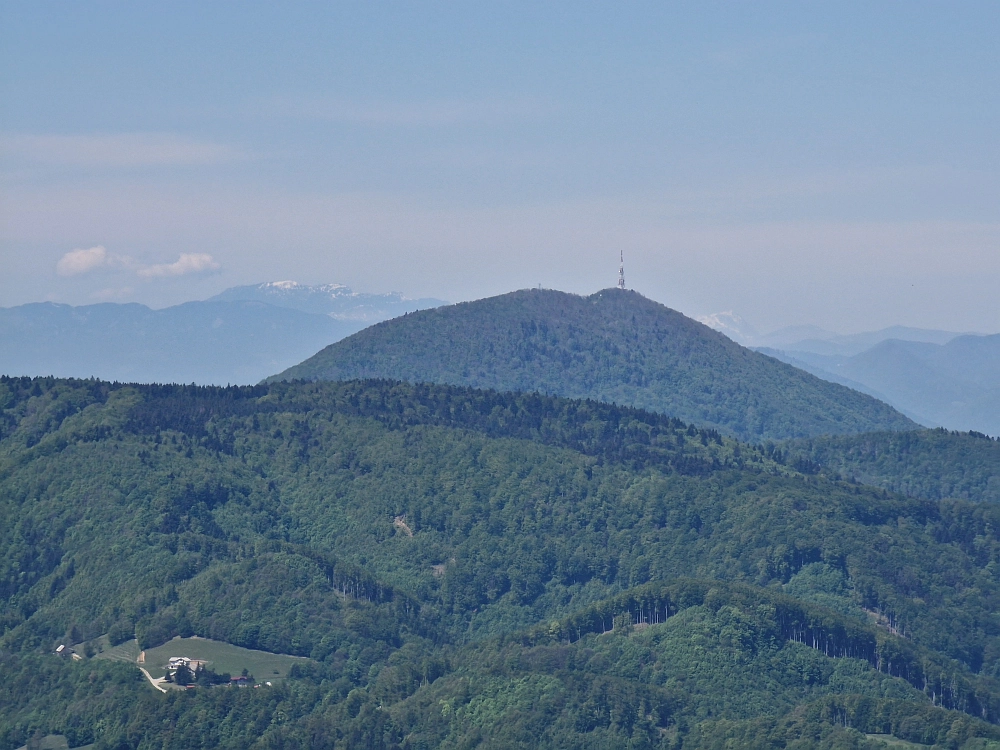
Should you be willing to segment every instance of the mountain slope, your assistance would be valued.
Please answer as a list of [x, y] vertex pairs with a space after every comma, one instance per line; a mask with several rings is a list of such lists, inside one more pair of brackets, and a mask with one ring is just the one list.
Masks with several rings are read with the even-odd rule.
[[272, 379], [336, 380], [375, 377], [520, 391], [535, 391], [575, 398], [591, 398], [644, 408], [716, 428], [743, 439], [781, 438], [916, 427], [911, 421], [875, 399], [822, 380], [740, 346], [720, 334], [634, 292], [607, 290], [586, 298], [554, 291], [526, 290], [487, 299], [412, 314], [373, 327], [329, 347]]
[[804, 461], [815, 464], [815, 469], [836, 476], [849, 477], [859, 482], [926, 499], [963, 498], [979, 502], [1000, 502], [1000, 439], [992, 439], [980, 433], [957, 433], [938, 428], [931, 430], [873, 433], [858, 435], [829, 436], [789, 441], [779, 447], [787, 453], [787, 461], [794, 464]]
[[[919, 500], [798, 472], [771, 449], [747, 445], [661, 415], [601, 403], [384, 381], [213, 388], [0, 378], [0, 750], [12, 750], [40, 729], [109, 748], [506, 747], [775, 747], [774, 732], [802, 747], [879, 748], [862, 731], [961, 748], [971, 738], [1000, 739], [1000, 587], [993, 572], [1000, 555], [1000, 511], [994, 503]], [[78, 662], [52, 655], [55, 644], [88, 642], [105, 632], [147, 648], [181, 634], [306, 657], [285, 682], [255, 690], [197, 689], [159, 694], [132, 665], [85, 658]]]

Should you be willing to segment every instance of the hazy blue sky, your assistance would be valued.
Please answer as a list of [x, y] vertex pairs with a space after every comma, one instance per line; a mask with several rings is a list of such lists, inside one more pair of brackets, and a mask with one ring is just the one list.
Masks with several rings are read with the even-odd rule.
[[0, 2], [0, 6], [0, 192], [0, 307], [46, 299], [82, 304], [99, 300], [134, 300], [157, 306], [204, 297], [235, 284], [284, 279], [461, 300], [537, 285], [584, 293], [615, 284], [619, 249], [625, 251], [628, 285], [691, 316], [733, 309], [763, 330], [808, 322], [845, 332], [897, 324], [1000, 332], [1000, 2], [482, 3]]

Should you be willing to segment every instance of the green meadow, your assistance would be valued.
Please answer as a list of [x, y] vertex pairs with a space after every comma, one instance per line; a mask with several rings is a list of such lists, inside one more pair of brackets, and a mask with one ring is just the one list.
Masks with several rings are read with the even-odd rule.
[[136, 639], [131, 639], [116, 646], [111, 646], [106, 635], [90, 642], [91, 648], [95, 653], [94, 658], [110, 660], [131, 663], [135, 663], [140, 653], [140, 649]]
[[161, 646], [145, 650], [143, 667], [155, 678], [164, 677], [167, 661], [172, 657], [187, 657], [206, 661], [211, 669], [218, 673], [229, 673], [234, 676], [240, 675], [244, 668], [260, 682], [285, 679], [294, 664], [308, 662], [308, 659], [248, 649], [217, 641], [196, 637], [186, 638], [176, 637]]

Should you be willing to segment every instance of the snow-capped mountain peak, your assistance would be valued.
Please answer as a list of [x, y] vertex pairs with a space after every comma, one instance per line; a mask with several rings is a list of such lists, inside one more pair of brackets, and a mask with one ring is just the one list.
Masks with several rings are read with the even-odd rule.
[[757, 336], [757, 331], [744, 319], [733, 310], [702, 316], [698, 316], [696, 320], [725, 335], [738, 343], [749, 346]]
[[396, 292], [373, 294], [356, 292], [345, 285], [337, 283], [312, 286], [289, 280], [285, 280], [230, 288], [212, 298], [211, 301], [224, 301], [247, 300], [296, 309], [307, 312], [327, 315], [336, 319], [369, 322], [375, 322], [420, 309], [440, 306], [446, 302], [435, 299], [409, 299]]

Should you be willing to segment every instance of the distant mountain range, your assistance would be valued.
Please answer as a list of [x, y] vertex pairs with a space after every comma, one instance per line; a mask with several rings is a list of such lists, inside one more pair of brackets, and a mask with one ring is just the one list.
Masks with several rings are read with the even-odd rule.
[[574, 398], [588, 398], [647, 409], [717, 429], [742, 439], [781, 438], [916, 428], [915, 424], [897, 411], [867, 395], [825, 381], [739, 345], [706, 326], [634, 292], [608, 290], [586, 297], [549, 290], [525, 290], [504, 295], [420, 312], [380, 323], [334, 344], [272, 379], [340, 380], [376, 378], [470, 386], [508, 391], [534, 391]]
[[209, 299], [208, 302], [224, 302], [253, 301], [314, 314], [324, 315], [336, 320], [345, 321], [368, 325], [420, 309], [430, 308], [449, 304], [445, 301], [431, 298], [409, 299], [397, 293], [374, 294], [354, 292], [349, 287], [339, 284], [309, 286], [290, 281], [280, 281], [230, 288]]
[[36, 303], [0, 309], [0, 374], [94, 377], [125, 382], [174, 382], [208, 384], [251, 383], [305, 358], [321, 348], [375, 322], [418, 309], [445, 304], [435, 299], [409, 300], [398, 294], [362, 294], [341, 285], [311, 287], [293, 282], [275, 282], [229, 289], [213, 298], [155, 310], [139, 304], [101, 304], [76, 307], [51, 303]]
[[[0, 309], [0, 374], [93, 377], [126, 382], [253, 383], [280, 371], [282, 376], [321, 377], [316, 368], [327, 358], [320, 350], [378, 322], [447, 303], [436, 299], [407, 299], [398, 294], [365, 294], [336, 283], [312, 287], [287, 280], [231, 288], [209, 299], [156, 310], [137, 304], [100, 304], [75, 307], [51, 303], [36, 303]], [[375, 351], [352, 372], [399, 378], [426, 377], [442, 382], [515, 389], [538, 389], [559, 395], [600, 398], [673, 413], [699, 423], [718, 426], [739, 437], [816, 435], [827, 430], [809, 417], [796, 418], [779, 428], [791, 406], [781, 403], [756, 403], [750, 393], [719, 386], [727, 375], [716, 372], [704, 383], [695, 378], [692, 392], [669, 392], [665, 379], [699, 366], [697, 362], [660, 367], [678, 353], [662, 353], [642, 345], [636, 351], [623, 331], [609, 334], [616, 350], [584, 352], [580, 330], [600, 329], [590, 310], [576, 323], [560, 318], [558, 341], [495, 324], [492, 337], [515, 336], [509, 345], [493, 340], [492, 350], [479, 351], [477, 338], [461, 344], [465, 331], [446, 326], [455, 352], [435, 354], [454, 360], [448, 365], [386, 364]], [[763, 335], [731, 311], [702, 318], [702, 322], [737, 342], [820, 378], [878, 398], [921, 424], [1000, 435], [1000, 336], [981, 336], [899, 326], [859, 334], [839, 335], [814, 326], [794, 326]], [[832, 433], [899, 427], [877, 416], [856, 423], [833, 418]], [[541, 310], [522, 321], [527, 324], [548, 314]], [[512, 308], [495, 314], [522, 316]], [[508, 361], [500, 362], [495, 352], [505, 352]], [[749, 398], [742, 406], [728, 398]]]
[[1000, 335], [989, 336], [900, 326], [850, 335], [838, 335], [814, 326], [794, 326], [761, 336], [736, 313], [728, 312], [700, 318], [703, 322], [738, 342], [827, 380], [867, 393], [888, 403], [923, 425], [960, 430], [972, 430], [1000, 436]]
[[895, 340], [942, 345], [964, 334], [946, 331], [899, 326], [893, 326], [876, 331], [845, 335], [828, 333], [819, 329], [800, 339], [805, 327], [786, 328], [759, 338], [754, 347], [773, 347], [825, 355], [853, 356], [869, 349], [887, 340]]
[[960, 336], [944, 344], [888, 339], [854, 356], [818, 354], [806, 351], [782, 351], [767, 349], [761, 351], [833, 382], [837, 382], [873, 395], [891, 404], [917, 421], [929, 426], [941, 426], [957, 430], [973, 430], [1000, 436], [1000, 335], [986, 336]]
[[875, 331], [844, 335], [829, 331], [814, 325], [804, 325], [788, 326], [766, 334], [761, 334], [749, 323], [734, 311], [728, 311], [695, 318], [744, 346], [755, 348], [768, 348], [786, 351], [809, 352], [814, 354], [852, 356], [890, 339], [943, 345], [960, 336], [974, 334], [901, 326], [893, 326]]

